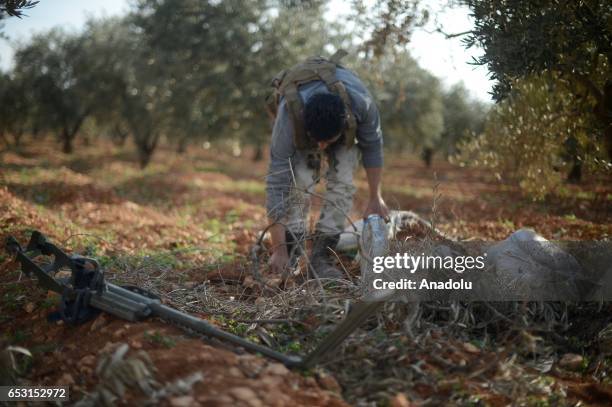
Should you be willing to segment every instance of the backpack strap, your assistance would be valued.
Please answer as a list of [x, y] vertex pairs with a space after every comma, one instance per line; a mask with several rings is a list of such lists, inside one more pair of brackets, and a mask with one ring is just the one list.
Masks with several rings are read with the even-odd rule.
[[270, 118], [272, 125], [276, 116], [281, 95], [279, 89], [282, 82], [288, 70], [282, 70], [276, 74], [270, 83], [270, 85], [273, 89], [273, 92], [266, 97], [265, 102], [266, 110]]
[[294, 132], [293, 136], [295, 145], [297, 149], [312, 149], [316, 148], [316, 142], [306, 135], [303, 117], [304, 117], [304, 109], [303, 102], [299, 94], [298, 87], [295, 83], [290, 82], [284, 86], [282, 92], [285, 98], [289, 114]]
[[273, 119], [276, 114], [281, 96], [285, 98], [294, 132], [294, 143], [297, 149], [309, 149], [316, 148], [316, 143], [306, 134], [304, 126], [304, 105], [299, 92], [299, 86], [314, 81], [323, 81], [330, 92], [339, 95], [344, 103], [346, 115], [346, 124], [344, 132], [344, 140], [347, 147], [354, 145], [355, 141], [357, 125], [356, 119], [353, 113], [350, 98], [345, 86], [336, 76], [336, 69], [341, 58], [347, 55], [346, 51], [339, 49], [329, 60], [321, 57], [311, 57], [304, 62], [296, 65], [288, 70], [282, 71], [273, 78], [272, 85], [276, 91], [266, 99], [269, 114]]
[[345, 106], [346, 116], [346, 126], [344, 132], [344, 140], [347, 147], [350, 147], [355, 144], [356, 133], [357, 127], [357, 122], [353, 112], [349, 94], [348, 93], [345, 86], [342, 82], [338, 80], [334, 84], [335, 93], [339, 95], [343, 101]]
[[336, 65], [339, 65], [341, 60], [341, 59], [348, 55], [348, 53], [347, 51], [343, 49], [338, 49], [328, 60]]

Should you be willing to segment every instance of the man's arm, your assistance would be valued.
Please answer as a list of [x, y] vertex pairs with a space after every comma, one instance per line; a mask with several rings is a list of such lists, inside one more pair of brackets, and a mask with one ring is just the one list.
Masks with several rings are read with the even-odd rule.
[[288, 256], [285, 237], [285, 228], [281, 223], [285, 217], [287, 210], [287, 203], [291, 182], [290, 160], [294, 153], [295, 149], [293, 142], [293, 131], [285, 104], [281, 102], [279, 106], [277, 117], [274, 125], [270, 150], [270, 163], [266, 181], [266, 204], [269, 223], [274, 225], [269, 228], [273, 253], [270, 259], [270, 265], [273, 272], [280, 273], [285, 269], [288, 262]]
[[386, 218], [390, 213], [382, 197], [381, 192], [382, 169], [383, 163], [383, 150], [382, 152], [383, 140], [379, 112], [370, 93], [365, 90], [360, 100], [361, 113], [357, 131], [358, 145], [362, 154], [362, 162], [366, 172], [369, 189], [369, 199], [363, 217], [366, 218], [371, 214], [378, 214]]
[[366, 172], [369, 190], [369, 197], [368, 204], [364, 213], [363, 218], [367, 218], [371, 214], [377, 214], [383, 217], [387, 218], [389, 214], [389, 211], [381, 195], [381, 191], [382, 167], [371, 167], [365, 169]]

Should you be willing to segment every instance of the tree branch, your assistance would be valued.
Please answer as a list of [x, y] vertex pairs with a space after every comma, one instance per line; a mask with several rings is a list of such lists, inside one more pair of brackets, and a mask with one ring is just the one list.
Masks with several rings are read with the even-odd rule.
[[475, 32], [472, 30], [468, 30], [463, 32], [455, 33], [450, 34], [443, 31], [441, 27], [437, 27], [435, 30], [431, 31], [424, 29], [422, 30], [430, 34], [434, 34], [437, 33], [441, 34], [446, 38], [444, 39], [449, 39], [466, 35], [470, 34]]
[[0, 0], [0, 20], [5, 13], [10, 16], [21, 18], [23, 14], [23, 9], [29, 9], [35, 6], [39, 1], [23, 0]]

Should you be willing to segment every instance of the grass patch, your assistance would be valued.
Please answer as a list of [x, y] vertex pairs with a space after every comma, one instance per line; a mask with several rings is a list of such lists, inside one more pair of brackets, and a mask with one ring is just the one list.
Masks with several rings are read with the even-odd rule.
[[33, 355], [42, 354], [53, 352], [59, 348], [60, 344], [53, 342], [49, 343], [40, 344], [35, 346], [34, 346], [29, 349], [30, 351]]
[[516, 228], [516, 227], [513, 221], [509, 219], [503, 219], [498, 220], [499, 224], [506, 228], [510, 230], [515, 230]]
[[215, 319], [219, 324], [223, 326], [225, 330], [231, 333], [239, 336], [243, 336], [247, 333], [249, 326], [248, 324], [240, 322], [230, 318], [226, 318], [223, 314], [215, 317]]
[[594, 191], [576, 190], [576, 187], [571, 187], [564, 185], [560, 185], [556, 190], [554, 194], [558, 197], [567, 199], [568, 198], [572, 198], [584, 200], [594, 200], [597, 196], [596, 192]]
[[264, 183], [259, 181], [245, 180], [236, 180], [230, 183], [225, 183], [221, 184], [220, 190], [226, 192], [234, 192], [234, 191], [247, 193], [255, 195], [265, 195], [265, 187]]
[[301, 343], [297, 341], [292, 341], [284, 345], [280, 346], [279, 351], [283, 353], [299, 353], [301, 352], [303, 348]]
[[576, 215], [572, 213], [571, 213], [563, 216], [563, 219], [569, 221], [576, 221], [577, 219]]
[[145, 340], [149, 341], [150, 343], [162, 346], [168, 349], [176, 346], [176, 341], [171, 337], [163, 334], [158, 331], [148, 331], [150, 332], [145, 332], [143, 336]]
[[426, 198], [431, 198], [432, 194], [431, 188], [420, 188], [412, 186], [396, 185], [387, 185], [384, 190], [388, 193], [392, 193], [399, 194], [419, 199]]
[[51, 297], [48, 297], [40, 303], [40, 308], [44, 309], [48, 309], [56, 307], [59, 303], [61, 299], [60, 295], [55, 295]]
[[3, 308], [10, 311], [14, 311], [20, 308], [21, 304], [25, 302], [25, 295], [27, 292], [26, 287], [22, 284], [17, 283], [13, 283], [7, 285], [4, 293], [2, 297], [2, 302]]
[[111, 267], [117, 265], [121, 265], [121, 268], [136, 270], [137, 269], [180, 269], [186, 267], [183, 263], [173, 252], [146, 250], [132, 255], [130, 254], [113, 257], [108, 257], [105, 261], [107, 266]]
[[12, 335], [10, 339], [9, 338], [10, 343], [15, 344], [22, 344], [27, 341], [31, 338], [31, 332], [25, 330], [17, 329]]
[[38, 167], [26, 167], [18, 170], [11, 171], [7, 171], [4, 175], [4, 182], [8, 184], [33, 185], [40, 182], [55, 178], [57, 174], [54, 172], [44, 168]]
[[223, 169], [219, 168], [220, 167], [213, 166], [206, 164], [204, 164], [196, 163], [193, 169], [197, 172], [208, 173], [218, 173], [222, 174], [224, 173]]

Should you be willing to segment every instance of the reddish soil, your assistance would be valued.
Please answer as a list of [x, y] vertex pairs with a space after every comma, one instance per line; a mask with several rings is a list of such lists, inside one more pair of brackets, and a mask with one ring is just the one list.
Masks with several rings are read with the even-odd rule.
[[[112, 353], [120, 343], [128, 343], [132, 354], [140, 350], [146, 351], [156, 368], [155, 377], [159, 383], [172, 382], [186, 377], [195, 372], [202, 372], [204, 379], [195, 384], [190, 394], [193, 400], [188, 404], [205, 406], [230, 405], [260, 406], [311, 405], [341, 406], [345, 405], [337, 391], [339, 386], [330, 385], [329, 377], [319, 381], [314, 377], [306, 377], [290, 371], [281, 364], [248, 353], [238, 354], [226, 349], [219, 343], [212, 345], [198, 338], [190, 338], [177, 328], [154, 320], [137, 323], [129, 323], [104, 314], [95, 320], [76, 327], [67, 327], [60, 323], [48, 323], [45, 319], [48, 310], [36, 309], [28, 313], [19, 313], [18, 319], [8, 324], [11, 330], [22, 330], [31, 328], [31, 339], [23, 344], [38, 352], [28, 378], [29, 382], [41, 385], [69, 385], [73, 394], [93, 389], [99, 380], [95, 373], [95, 369], [101, 355]], [[125, 406], [136, 400], [144, 400], [144, 395], [140, 391], [132, 389], [126, 397]], [[152, 340], [152, 334], [172, 341], [172, 346]], [[177, 395], [165, 401], [162, 405], [172, 405], [172, 399], [181, 397]]]
[[[14, 234], [21, 242], [27, 241], [30, 229], [39, 229], [61, 246], [79, 251], [91, 244], [89, 240], [79, 238], [79, 234], [93, 235], [97, 253], [112, 257], [119, 254], [136, 254], [143, 250], [154, 251], [192, 248], [199, 249], [176, 257], [189, 263], [170, 278], [179, 280], [181, 272], [188, 280], [207, 281], [223, 286], [226, 279], [242, 281], [244, 277], [235, 266], [242, 261], [265, 223], [263, 186], [266, 164], [217, 152], [197, 150], [184, 157], [165, 150], [157, 153], [152, 165], [144, 172], [139, 171], [131, 157], [110, 147], [84, 149], [78, 158], [49, 154], [50, 145], [38, 145], [19, 154], [5, 151], [0, 156], [0, 240]], [[27, 380], [34, 384], [69, 384], [77, 398], [96, 387], [95, 365], [103, 353], [112, 351], [120, 343], [130, 344], [131, 352], [145, 350], [155, 364], [157, 381], [170, 382], [201, 370], [205, 380], [196, 384], [188, 399], [172, 401], [192, 405], [344, 405], [336, 381], [318, 370], [313, 377], [289, 371], [279, 364], [257, 356], [234, 353], [221, 345], [190, 337], [178, 329], [155, 320], [131, 324], [106, 316], [77, 327], [47, 322], [45, 316], [49, 311], [47, 295], [25, 278], [17, 282], [16, 265], [5, 255], [0, 260], [0, 318], [4, 340], [33, 349], [35, 356]], [[612, 235], [612, 184], [588, 180], [583, 186], [567, 186], [567, 193], [537, 204], [522, 196], [516, 187], [496, 183], [487, 172], [459, 168], [444, 162], [436, 162], [434, 170], [424, 169], [419, 161], [391, 157], [385, 170], [385, 199], [392, 209], [411, 209], [429, 219], [435, 195], [439, 194], [434, 215], [437, 226], [451, 238], [503, 239], [519, 227], [532, 227], [547, 238], [571, 240], [601, 239]], [[569, 383], [569, 396], [593, 404], [611, 401], [610, 388], [582, 379]], [[456, 345], [446, 357], [450, 360], [470, 360], [484, 368], [490, 355], [473, 355]], [[503, 405], [512, 402], [491, 392], [487, 397], [486, 386], [482, 382], [468, 384], [474, 391], [485, 394], [484, 400], [491, 405]], [[365, 178], [361, 172], [357, 179], [358, 191], [353, 217], [358, 218], [367, 195]], [[174, 345], [170, 348], [149, 339], [148, 331], [173, 339]], [[231, 257], [209, 274], [205, 264], [219, 261], [220, 254]], [[425, 399], [431, 388], [414, 385]], [[127, 400], [141, 400], [144, 396], [133, 390]], [[403, 403], [399, 394], [392, 402]]]

